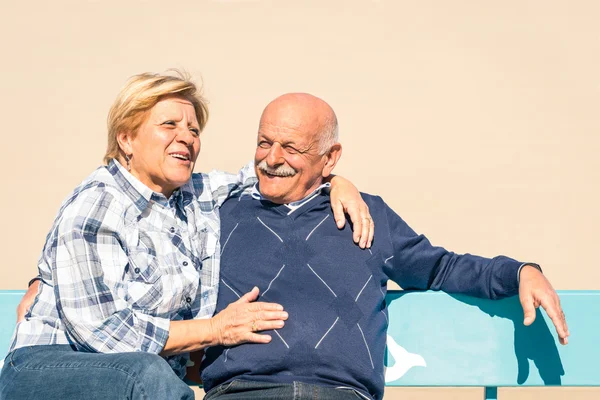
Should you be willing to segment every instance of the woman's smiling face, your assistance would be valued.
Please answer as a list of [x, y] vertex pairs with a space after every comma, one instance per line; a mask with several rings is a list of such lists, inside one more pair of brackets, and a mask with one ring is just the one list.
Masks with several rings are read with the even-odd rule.
[[200, 148], [200, 130], [194, 107], [191, 102], [182, 97], [170, 96], [161, 100], [147, 112], [146, 118], [134, 136], [129, 135], [124, 141], [129, 144], [130, 164], [130, 172], [143, 183], [154, 191], [169, 197], [175, 189], [183, 185], [190, 179]]

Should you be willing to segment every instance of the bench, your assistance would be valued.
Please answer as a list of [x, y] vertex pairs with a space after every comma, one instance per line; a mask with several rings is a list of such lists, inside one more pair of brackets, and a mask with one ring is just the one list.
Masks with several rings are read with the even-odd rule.
[[[497, 387], [546, 386], [600, 386], [600, 369], [596, 364], [600, 359], [600, 291], [558, 291], [571, 333], [569, 346], [560, 346], [554, 328], [546, 313], [538, 310], [536, 321], [528, 328], [522, 324], [523, 314], [517, 297], [494, 301], [435, 292], [390, 291], [386, 297], [391, 322], [388, 331], [388, 350], [386, 362], [386, 386], [451, 387], [484, 387], [484, 399], [497, 399]], [[4, 359], [14, 327], [15, 309], [24, 291], [0, 291], [0, 359]]]

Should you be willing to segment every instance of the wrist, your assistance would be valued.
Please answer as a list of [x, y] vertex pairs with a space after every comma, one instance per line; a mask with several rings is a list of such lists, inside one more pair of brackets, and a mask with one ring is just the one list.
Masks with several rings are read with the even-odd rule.
[[35, 277], [28, 282], [28, 287], [29, 287], [36, 282], [41, 281], [41, 277], [39, 276], [37, 276]]
[[220, 332], [217, 321], [216, 322], [217, 317], [213, 317], [209, 319], [208, 318], [207, 347], [221, 345], [222, 343]]
[[530, 273], [535, 271], [538, 273], [542, 273], [543, 275], [543, 272], [541, 268], [538, 264], [534, 263], [525, 263], [520, 267], [519, 274], [519, 278], [520, 280], [522, 274], [525, 273]]

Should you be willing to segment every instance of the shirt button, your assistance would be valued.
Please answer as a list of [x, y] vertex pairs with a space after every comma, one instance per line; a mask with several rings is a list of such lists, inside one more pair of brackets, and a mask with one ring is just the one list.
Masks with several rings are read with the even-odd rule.
[[183, 266], [187, 266], [188, 264], [188, 262], [187, 261], [183, 261], [182, 265], [183, 263]]
[[135, 268], [134, 271], [137, 275], [138, 274], [140, 273], [140, 269], [139, 268]]
[[169, 230], [171, 233], [175, 233], [175, 228], [174, 227], [170, 227]]
[[187, 297], [186, 300], [187, 303], [191, 303], [192, 300], [191, 297]]

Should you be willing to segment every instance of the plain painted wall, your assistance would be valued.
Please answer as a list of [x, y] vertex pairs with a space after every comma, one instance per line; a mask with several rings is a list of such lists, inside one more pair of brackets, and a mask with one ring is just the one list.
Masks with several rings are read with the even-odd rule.
[[[0, 289], [21, 289], [36, 272], [36, 261], [60, 203], [83, 178], [101, 163], [106, 143], [105, 114], [128, 76], [144, 71], [161, 72], [171, 67], [184, 68], [204, 84], [204, 92], [210, 101], [211, 118], [203, 135], [198, 170], [220, 169], [235, 171], [253, 156], [258, 119], [264, 106], [277, 95], [292, 91], [310, 92], [327, 100], [337, 112], [344, 153], [336, 172], [351, 179], [363, 191], [380, 195], [417, 231], [425, 234], [435, 243], [456, 251], [491, 256], [498, 254], [539, 262], [557, 289], [600, 289], [600, 270], [595, 256], [600, 236], [600, 134], [600, 3], [592, 1], [349, 1], [224, 0], [220, 1], [0, 1], [0, 111], [4, 151], [0, 163], [5, 176], [0, 203], [2, 211]], [[502, 398], [527, 398], [537, 394], [553, 398], [596, 398], [599, 392], [593, 389], [561, 390], [510, 389], [501, 392]], [[426, 399], [441, 395], [480, 398], [481, 390], [446, 390], [403, 389], [399, 394]]]

